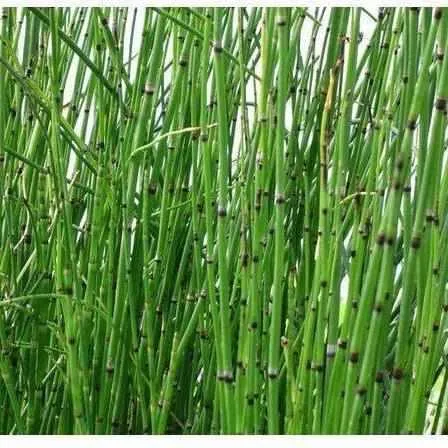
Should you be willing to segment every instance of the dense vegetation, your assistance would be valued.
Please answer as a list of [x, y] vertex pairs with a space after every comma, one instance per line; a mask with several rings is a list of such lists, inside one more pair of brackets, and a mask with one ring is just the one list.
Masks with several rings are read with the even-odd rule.
[[448, 433], [448, 363], [446, 343], [448, 324], [448, 165], [447, 161], [448, 11], [430, 8], [365, 9], [263, 8], [150, 8], [143, 10], [120, 8], [3, 8], [0, 26], [0, 432], [25, 434], [209, 433]]

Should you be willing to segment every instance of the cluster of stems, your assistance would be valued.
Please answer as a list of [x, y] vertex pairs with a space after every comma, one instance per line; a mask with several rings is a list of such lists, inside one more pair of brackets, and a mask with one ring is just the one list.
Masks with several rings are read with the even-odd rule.
[[0, 434], [448, 434], [448, 131], [448, 10], [437, 8], [382, 8], [374, 13], [361, 8], [2, 8], [0, 22]]

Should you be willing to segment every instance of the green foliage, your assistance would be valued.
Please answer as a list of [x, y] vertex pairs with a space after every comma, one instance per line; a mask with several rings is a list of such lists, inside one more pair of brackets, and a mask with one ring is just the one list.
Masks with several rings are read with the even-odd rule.
[[433, 8], [382, 8], [376, 16], [357, 8], [151, 8], [141, 11], [124, 8], [3, 8], [0, 36], [0, 433], [29, 434], [345, 434], [448, 433], [448, 362], [446, 344], [448, 325], [448, 165], [446, 140], [448, 87], [448, 10]]

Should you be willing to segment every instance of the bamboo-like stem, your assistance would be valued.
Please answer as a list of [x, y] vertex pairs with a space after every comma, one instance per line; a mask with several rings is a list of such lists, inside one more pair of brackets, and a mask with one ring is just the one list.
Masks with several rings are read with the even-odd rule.
[[7, 8], [1, 10], [0, 36], [0, 434], [439, 434], [447, 432], [447, 393], [448, 257], [448, 169], [447, 154], [448, 18], [445, 8], [380, 8], [376, 15], [367, 8], [211, 8]]

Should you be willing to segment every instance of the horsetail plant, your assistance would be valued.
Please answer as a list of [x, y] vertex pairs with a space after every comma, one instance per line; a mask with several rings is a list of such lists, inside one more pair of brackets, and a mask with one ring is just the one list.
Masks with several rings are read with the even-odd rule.
[[380, 8], [377, 13], [361, 8], [17, 8], [3, 7], [0, 28], [0, 433], [17, 434], [448, 434], [448, 177], [447, 136], [448, 66], [448, 11], [443, 8]]

